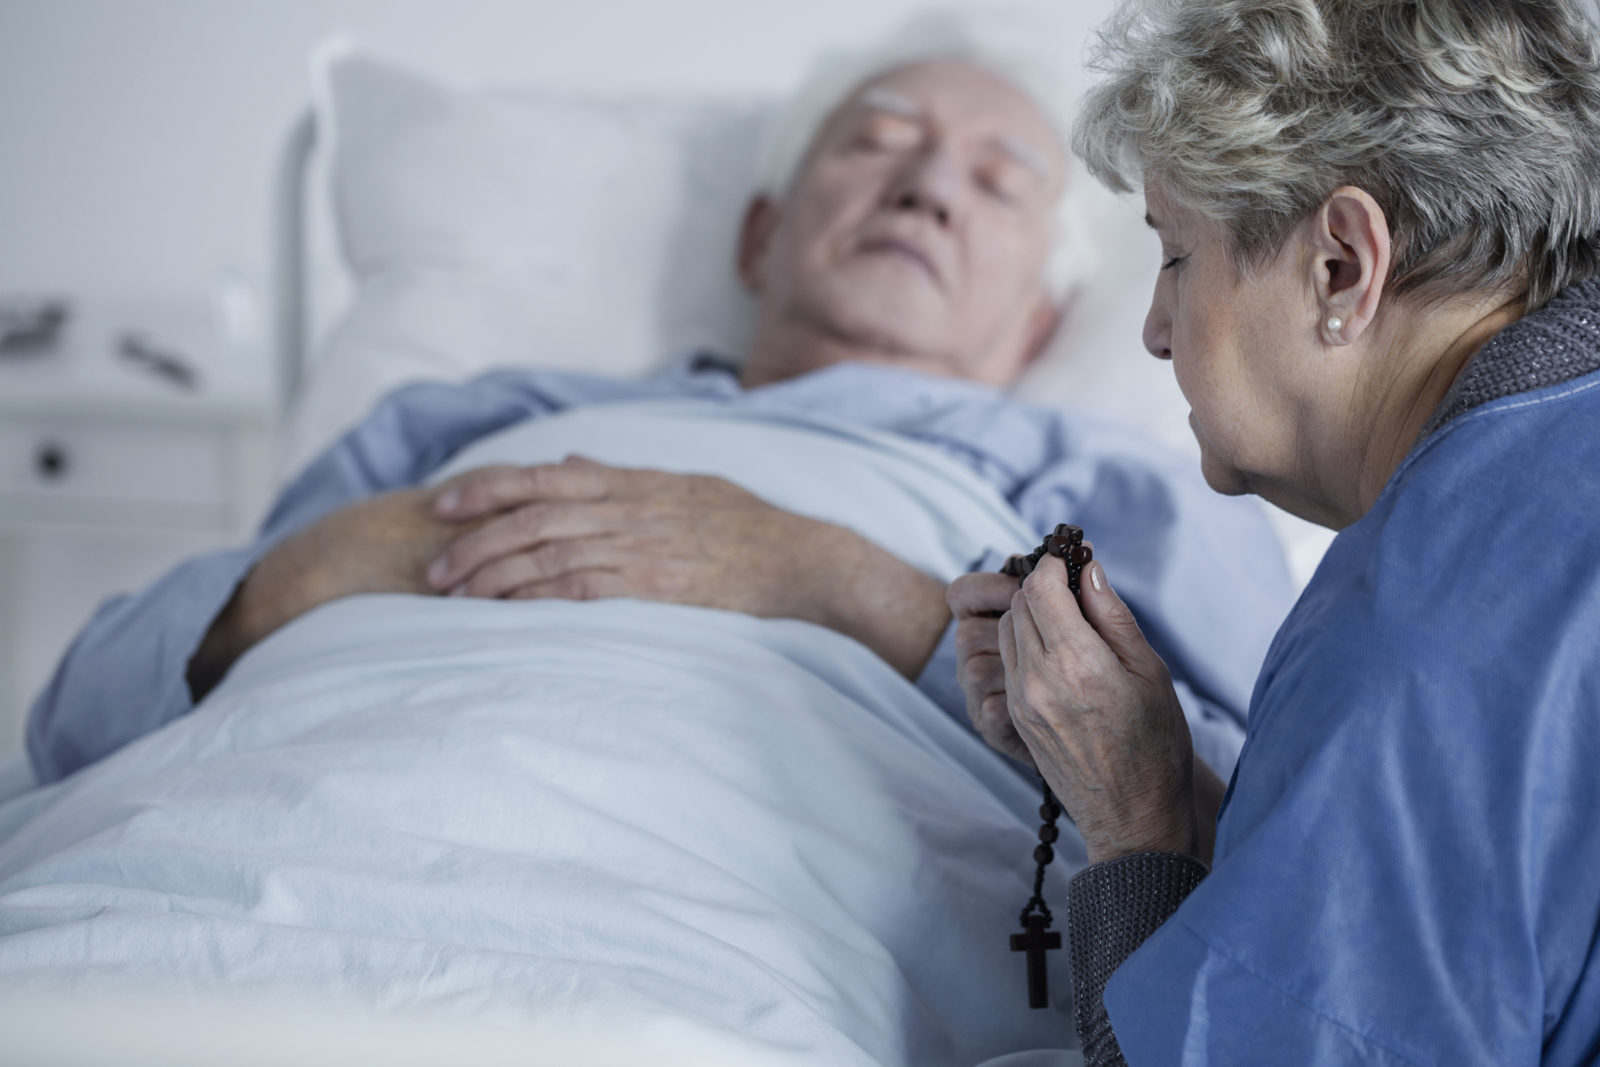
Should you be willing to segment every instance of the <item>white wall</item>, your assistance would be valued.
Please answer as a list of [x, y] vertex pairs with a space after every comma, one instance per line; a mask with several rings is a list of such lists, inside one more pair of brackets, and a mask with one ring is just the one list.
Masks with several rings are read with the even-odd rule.
[[269, 275], [269, 205], [273, 164], [283, 135], [305, 100], [306, 54], [313, 43], [336, 29], [459, 81], [510, 80], [577, 87], [682, 90], [782, 89], [798, 75], [807, 56], [821, 44], [879, 32], [917, 4], [913, 0], [135, 0], [0, 0], [0, 292], [57, 290], [76, 295], [163, 299], [203, 297], [223, 275], [241, 276], [262, 294]]

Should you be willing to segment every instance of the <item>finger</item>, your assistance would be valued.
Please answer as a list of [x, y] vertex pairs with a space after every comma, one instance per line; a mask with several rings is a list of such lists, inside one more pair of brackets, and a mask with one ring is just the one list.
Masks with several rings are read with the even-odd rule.
[[999, 653], [974, 658], [968, 662], [962, 676], [962, 688], [971, 709], [976, 708], [992, 697], [1004, 695], [1006, 678], [1004, 665]]
[[1142, 674], [1161, 661], [1144, 637], [1132, 612], [1108, 583], [1102, 563], [1094, 561], [1084, 568], [1081, 585], [1082, 613], [1092, 627], [1128, 670]]
[[530, 583], [511, 592], [506, 598], [519, 600], [534, 599], [592, 600], [627, 596], [631, 595], [627, 582], [620, 573], [606, 570], [587, 570], [570, 573], [549, 581]]
[[1064, 561], [1054, 557], [1046, 557], [1022, 583], [1021, 595], [1045, 647], [1058, 650], [1091, 647], [1100, 643], [1085, 621], [1077, 599], [1071, 590]]
[[1018, 580], [1000, 573], [980, 572], [959, 576], [946, 590], [947, 603], [956, 619], [975, 616], [999, 616], [1009, 608], [1011, 598], [1018, 588]]
[[552, 500], [592, 500], [606, 497], [610, 488], [610, 468], [591, 463], [530, 466], [526, 467], [504, 466], [488, 467], [466, 472], [447, 481], [438, 488], [434, 502], [435, 512], [441, 517], [456, 521], [467, 520], [528, 502]]
[[1009, 750], [1014, 744], [1017, 737], [1003, 694], [988, 696], [974, 706], [972, 718], [975, 730], [988, 744], [1003, 751]]
[[527, 503], [453, 540], [430, 564], [426, 573], [430, 585], [437, 589], [451, 589], [492, 561], [530, 550], [546, 542], [594, 538], [613, 535], [628, 526], [622, 505], [604, 502], [564, 502]]
[[954, 639], [958, 659], [987, 654], [999, 654], [999, 632], [998, 619], [984, 616], [962, 618], [956, 624]]
[[1030, 751], [1011, 719], [1009, 709], [1003, 693], [985, 700], [980, 711], [982, 726], [977, 729], [980, 735], [991, 747], [1030, 767], [1034, 766], [1034, 760]]
[[1014, 596], [1009, 614], [1012, 620], [1013, 637], [1018, 664], [1023, 666], [1037, 662], [1045, 656], [1046, 644], [1040, 632], [1027, 590], [1027, 580]]
[[1000, 619], [998, 625], [998, 636], [1002, 661], [1008, 676], [1014, 673], [1017, 667], [1018, 654], [1015, 632], [1015, 624], [1012, 614], [1009, 610]]
[[625, 561], [616, 539], [600, 537], [547, 542], [535, 548], [494, 559], [473, 572], [451, 590], [451, 594], [487, 598], [505, 598], [524, 586], [553, 582], [573, 573], [588, 570], [607, 570]]
[[976, 699], [1004, 688], [1004, 663], [1000, 647], [999, 630], [996, 626], [985, 644], [991, 646], [959, 654], [957, 664], [957, 681], [967, 695]]
[[987, 743], [1014, 756], [1014, 733], [1006, 701], [1006, 667], [999, 652], [995, 651], [961, 661], [958, 672], [958, 682], [963, 693], [966, 711], [975, 730]]

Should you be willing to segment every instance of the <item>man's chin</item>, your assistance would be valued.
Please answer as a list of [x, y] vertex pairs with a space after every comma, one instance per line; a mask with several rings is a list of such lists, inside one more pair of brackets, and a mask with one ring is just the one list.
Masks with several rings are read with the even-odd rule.
[[954, 331], [947, 328], [947, 311], [941, 299], [930, 299], [928, 295], [899, 292], [877, 293], [869, 288], [815, 305], [809, 317], [839, 341], [861, 348], [902, 355], [941, 351], [948, 347]]

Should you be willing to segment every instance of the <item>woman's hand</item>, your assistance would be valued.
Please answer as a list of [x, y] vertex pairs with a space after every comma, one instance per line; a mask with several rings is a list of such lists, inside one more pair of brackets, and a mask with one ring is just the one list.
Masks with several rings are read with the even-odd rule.
[[964, 694], [967, 714], [975, 730], [991, 747], [1031, 767], [1034, 759], [1013, 724], [1007, 704], [1005, 667], [1000, 654], [1000, 622], [1019, 589], [1019, 580], [1001, 573], [979, 572], [960, 576], [947, 588], [946, 599], [955, 620], [955, 640], [958, 657], [958, 682]]
[[1082, 610], [1071, 592], [1062, 560], [1046, 557], [1020, 586], [999, 624], [998, 643], [1005, 674], [1005, 696], [1012, 725], [1083, 836], [1091, 863], [1145, 851], [1169, 851], [1201, 856], [1200, 826], [1196, 809], [1193, 750], [1187, 724], [1164, 663], [1145, 640], [1128, 608], [1108, 585], [1100, 562], [1090, 563], [1081, 576]]

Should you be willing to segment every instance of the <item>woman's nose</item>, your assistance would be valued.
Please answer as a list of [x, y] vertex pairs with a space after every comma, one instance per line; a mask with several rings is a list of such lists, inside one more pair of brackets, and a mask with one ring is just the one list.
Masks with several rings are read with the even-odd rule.
[[1142, 336], [1143, 344], [1149, 353], [1159, 359], [1168, 360], [1172, 359], [1171, 342], [1171, 319], [1161, 308], [1158, 302], [1153, 301], [1145, 319]]

